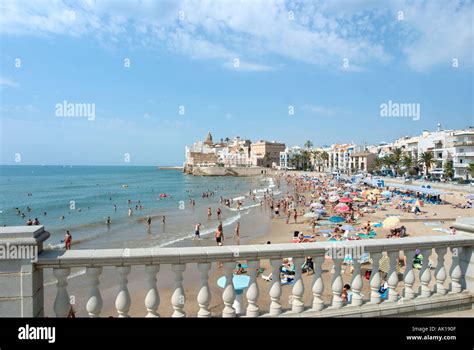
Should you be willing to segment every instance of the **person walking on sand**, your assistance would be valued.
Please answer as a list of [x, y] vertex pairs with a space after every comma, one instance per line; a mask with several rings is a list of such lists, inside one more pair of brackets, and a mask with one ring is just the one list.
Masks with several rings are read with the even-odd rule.
[[237, 222], [235, 229], [235, 231], [233, 237], [235, 241], [239, 244], [240, 244], [240, 222]]
[[296, 208], [294, 210], [294, 214], [293, 214], [295, 225], [297, 223], [297, 219], [298, 215]]
[[72, 235], [71, 235], [69, 230], [66, 230], [65, 238], [64, 243], [65, 241], [65, 246], [66, 250], [70, 250], [71, 249], [72, 239]]
[[200, 231], [201, 223], [199, 223], [195, 225], [195, 237], [194, 235], [193, 240], [198, 239], [200, 239]]
[[218, 246], [222, 246], [223, 244], [224, 239], [222, 223], [219, 223], [219, 224], [215, 232], [215, 236], [216, 242]]

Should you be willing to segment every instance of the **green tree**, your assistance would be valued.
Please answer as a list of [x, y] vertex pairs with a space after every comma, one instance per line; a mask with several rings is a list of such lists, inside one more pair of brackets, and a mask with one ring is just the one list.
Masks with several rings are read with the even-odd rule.
[[447, 178], [452, 179], [454, 175], [454, 173], [453, 160], [448, 160], [444, 165], [444, 174]]
[[425, 175], [428, 175], [430, 167], [434, 162], [434, 157], [432, 152], [427, 151], [420, 154], [419, 160], [419, 164], [425, 167]]
[[304, 147], [309, 150], [312, 146], [313, 148], [313, 143], [309, 140], [308, 140], [304, 143]]

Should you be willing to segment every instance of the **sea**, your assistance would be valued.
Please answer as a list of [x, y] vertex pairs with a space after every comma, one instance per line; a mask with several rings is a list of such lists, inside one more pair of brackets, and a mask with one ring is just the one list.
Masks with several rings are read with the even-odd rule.
[[[28, 219], [38, 219], [52, 235], [45, 243], [46, 249], [63, 249], [65, 230], [71, 230], [74, 249], [161, 247], [192, 241], [195, 223], [201, 223], [201, 236], [211, 238], [219, 222], [216, 213], [218, 206], [222, 211], [221, 219], [225, 233], [233, 228], [238, 221], [257, 223], [264, 209], [260, 202], [265, 193], [281, 194], [272, 178], [264, 176], [248, 177], [202, 177], [185, 174], [179, 170], [160, 169], [153, 166], [47, 166], [5, 165], [0, 167], [0, 226], [23, 226]], [[235, 204], [229, 208], [220, 203], [220, 197], [243, 201], [239, 210]], [[146, 223], [147, 215], [152, 219], [151, 228]], [[213, 214], [210, 220], [207, 216], [209, 206]], [[214, 195], [203, 198], [202, 194], [207, 192]], [[256, 193], [255, 201], [250, 197], [250, 193]], [[133, 211], [133, 216], [127, 215], [130, 207]], [[195, 206], [191, 205], [191, 199], [195, 200]], [[110, 216], [110, 224], [105, 223]]]

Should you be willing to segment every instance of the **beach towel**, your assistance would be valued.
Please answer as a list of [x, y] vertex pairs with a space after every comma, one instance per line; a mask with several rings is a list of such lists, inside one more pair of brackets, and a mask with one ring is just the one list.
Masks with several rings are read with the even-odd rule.
[[438, 226], [442, 225], [441, 222], [437, 221], [435, 222], [424, 222], [424, 225], [427, 226]]
[[434, 228], [431, 230], [444, 233], [448, 233], [449, 235], [450, 231], [448, 229], [444, 228]]

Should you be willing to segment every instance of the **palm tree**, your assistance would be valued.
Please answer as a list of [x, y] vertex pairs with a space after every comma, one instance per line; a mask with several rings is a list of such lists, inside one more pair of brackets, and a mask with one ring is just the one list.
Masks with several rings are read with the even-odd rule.
[[290, 162], [295, 165], [295, 167], [298, 171], [300, 163], [300, 162], [302, 158], [300, 154], [296, 153], [291, 156]]
[[304, 147], [307, 149], [311, 149], [309, 148], [313, 147], [313, 143], [309, 140], [304, 143]]
[[315, 168], [317, 167], [318, 171], [320, 171], [321, 163], [322, 163], [321, 152], [317, 150], [315, 150], [311, 152], [312, 157]]
[[401, 148], [395, 148], [394, 150], [393, 148], [392, 155], [393, 167], [397, 174], [399, 171], [400, 165], [403, 153]]
[[425, 171], [425, 177], [428, 173], [429, 169], [434, 162], [434, 157], [432, 152], [427, 151], [420, 154], [419, 163], [421, 165], [425, 167], [424, 173]]
[[308, 166], [308, 164], [310, 161], [310, 152], [306, 150], [303, 150], [301, 154], [301, 157], [303, 165], [303, 170], [307, 170]]
[[374, 159], [374, 162], [373, 162], [371, 171], [380, 171], [383, 164], [383, 159], [379, 157], [378, 157]]
[[454, 175], [453, 160], [449, 160], [445, 163], [444, 168], [444, 174], [447, 178], [452, 179]]
[[401, 164], [406, 168], [406, 172], [410, 173], [411, 174], [415, 172], [416, 171], [412, 168], [415, 166], [415, 162], [414, 159], [410, 153], [408, 153], [403, 156], [401, 160]]

